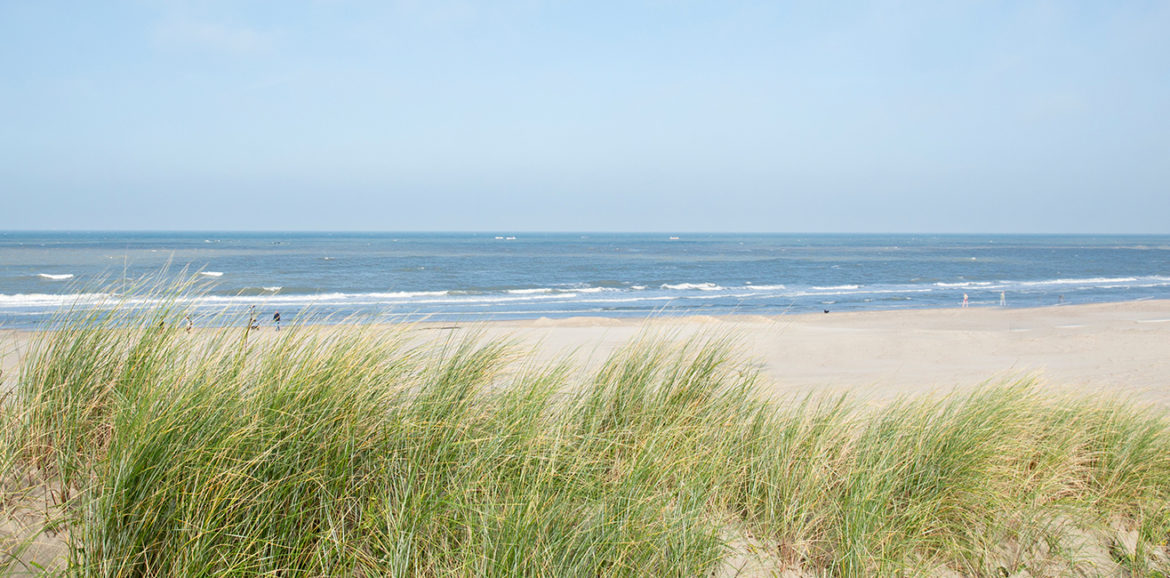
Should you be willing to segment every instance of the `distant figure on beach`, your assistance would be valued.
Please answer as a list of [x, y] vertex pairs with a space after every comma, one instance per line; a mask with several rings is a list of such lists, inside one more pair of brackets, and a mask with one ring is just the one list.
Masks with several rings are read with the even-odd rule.
[[1058, 304], [1063, 304], [1064, 299], [1063, 296], [1064, 295], [1058, 295]]
[[256, 314], [255, 309], [255, 305], [249, 307], [249, 315], [248, 328], [251, 330], [259, 329], [259, 325]]
[[1005, 308], [1006, 304], [1006, 295], [1004, 291], [1001, 291], [1000, 302], [1000, 306]]
[[962, 308], [968, 308], [968, 294], [964, 293], [963, 295], [962, 302]]
[[193, 327], [193, 322], [189, 314], [185, 316], [186, 326], [186, 333], [190, 333]]
[[281, 330], [280, 329], [280, 326], [281, 316], [279, 311], [276, 311], [273, 316], [273, 321], [275, 325], [277, 331]]

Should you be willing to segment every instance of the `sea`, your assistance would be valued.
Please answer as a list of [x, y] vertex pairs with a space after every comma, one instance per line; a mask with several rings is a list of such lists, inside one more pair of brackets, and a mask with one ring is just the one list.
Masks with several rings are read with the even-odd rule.
[[821, 234], [550, 233], [0, 232], [0, 328], [45, 328], [59, 311], [125, 306], [150, 307], [159, 299], [141, 294], [143, 278], [194, 279], [198, 288], [183, 299], [198, 323], [254, 314], [265, 322], [278, 310], [286, 322], [299, 317], [321, 322], [345, 320], [375, 322], [429, 320], [452, 322], [596, 316], [764, 315], [959, 307], [966, 295], [970, 307], [1035, 307], [1170, 298], [1170, 236]]

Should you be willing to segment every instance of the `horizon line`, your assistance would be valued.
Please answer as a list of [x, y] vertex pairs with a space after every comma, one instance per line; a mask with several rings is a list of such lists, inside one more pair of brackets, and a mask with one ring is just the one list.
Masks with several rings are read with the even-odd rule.
[[493, 229], [460, 230], [428, 229], [383, 230], [367, 229], [0, 229], [0, 234], [23, 233], [56, 233], [60, 234], [95, 233], [193, 234], [200, 233], [241, 234], [448, 234], [486, 234], [590, 235], [654, 234], [671, 235], [866, 235], [879, 236], [902, 235], [955, 236], [1116, 236], [1120, 237], [1147, 236], [1170, 236], [1170, 232], [1000, 232], [893, 231], [739, 231], [717, 230], [667, 230], [661, 229], [639, 230], [565, 230], [511, 229]]

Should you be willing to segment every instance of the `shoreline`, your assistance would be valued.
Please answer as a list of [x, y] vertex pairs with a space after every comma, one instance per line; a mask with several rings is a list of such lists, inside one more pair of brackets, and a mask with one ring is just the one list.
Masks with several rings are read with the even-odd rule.
[[[992, 382], [1034, 377], [1047, 385], [1086, 394], [1122, 395], [1140, 401], [1170, 406], [1170, 299], [1022, 308], [987, 307], [808, 313], [775, 316], [741, 315], [630, 318], [599, 317], [459, 322], [415, 322], [407, 324], [428, 334], [424, 339], [441, 339], [455, 331], [472, 330], [486, 339], [509, 338], [533, 352], [535, 361], [552, 361], [568, 356], [587, 365], [603, 360], [614, 348], [648, 330], [681, 339], [697, 336], [730, 336], [743, 346], [743, 359], [762, 373], [762, 389], [776, 395], [812, 392], [849, 393], [866, 400], [881, 401], [904, 395], [942, 393]], [[0, 329], [0, 366], [5, 384], [15, 383], [19, 360], [39, 330]], [[310, 330], [345, 327], [341, 325], [309, 325]], [[275, 334], [270, 324], [265, 324], [258, 335]]]

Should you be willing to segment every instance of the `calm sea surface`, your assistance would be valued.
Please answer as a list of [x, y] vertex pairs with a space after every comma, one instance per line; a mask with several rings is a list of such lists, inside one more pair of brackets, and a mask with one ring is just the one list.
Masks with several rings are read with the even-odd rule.
[[885, 235], [596, 234], [378, 233], [85, 233], [0, 232], [0, 327], [17, 328], [37, 327], [62, 306], [101, 307], [137, 279], [166, 269], [173, 276], [186, 269], [209, 285], [192, 304], [199, 319], [255, 306], [265, 320], [278, 309], [286, 321], [305, 311], [337, 317], [359, 315], [373, 321], [423, 318], [464, 321], [547, 317], [715, 314], [779, 314], [812, 312], [957, 307], [967, 293], [972, 307], [1000, 306], [1001, 292], [1010, 308], [1170, 297], [1170, 236], [953, 236]]

